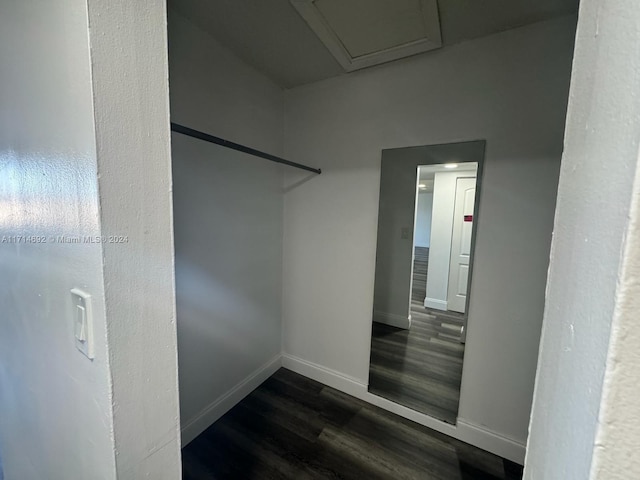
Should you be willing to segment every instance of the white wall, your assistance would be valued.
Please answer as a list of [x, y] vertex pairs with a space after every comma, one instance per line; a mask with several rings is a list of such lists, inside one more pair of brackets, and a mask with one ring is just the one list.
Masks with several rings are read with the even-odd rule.
[[[284, 349], [291, 358], [285, 365], [305, 362], [307, 371], [338, 373], [343, 381], [356, 386], [367, 384], [372, 310], [381, 149], [479, 139], [487, 139], [486, 161], [479, 216], [467, 346], [460, 410], [460, 420], [483, 432], [490, 430], [517, 446], [521, 455], [526, 439], [544, 300], [544, 293], [563, 134], [572, 53], [575, 17], [565, 17], [469, 42], [413, 58], [290, 90], [286, 94], [285, 153], [288, 158], [324, 168], [322, 175], [288, 190], [285, 199], [284, 274]], [[291, 184], [303, 176], [292, 172], [286, 180]]]
[[[281, 347], [283, 169], [270, 162], [174, 133], [172, 138], [175, 203], [176, 272], [181, 406], [184, 442], [190, 441], [278, 366]], [[250, 68], [177, 13], [170, 12], [170, 76], [172, 121], [277, 155], [282, 153], [283, 131], [283, 92], [265, 77]]]
[[375, 281], [373, 301], [373, 320], [400, 328], [410, 328], [409, 316], [413, 250], [413, 238], [415, 215], [418, 162], [423, 159], [420, 154], [415, 154], [408, 160], [401, 155], [405, 152], [392, 152], [385, 152], [382, 180], [380, 181], [379, 221], [377, 232], [377, 241], [378, 249], [375, 268]]
[[[5, 63], [0, 75], [2, 105], [0, 117], [0, 238], [9, 239], [0, 245], [2, 321], [0, 325], [0, 446], [7, 479], [132, 478], [179, 478], [180, 470], [178, 427], [176, 344], [173, 288], [166, 45], [164, 2], [157, 1], [138, 6], [126, 2], [74, 1], [53, 2], [37, 1], [13, 2], [3, 7], [0, 28], [0, 47]], [[75, 349], [74, 316], [69, 290], [75, 286], [91, 293], [94, 316], [95, 357], [92, 362]], [[102, 235], [126, 235], [126, 243], [63, 243], [56, 237], [78, 238]], [[10, 243], [13, 235], [33, 235], [41, 239], [40, 243]]]
[[104, 243], [103, 254], [108, 343], [113, 391], [114, 429], [117, 476], [118, 480], [143, 478], [174, 479], [181, 476], [178, 394], [172, 210], [166, 15], [165, 0], [153, 0], [142, 2], [89, 0], [89, 23], [91, 35], [91, 54], [102, 233], [106, 235], [126, 235], [127, 243]]
[[453, 225], [454, 221], [453, 217], [455, 204], [457, 179], [464, 176], [476, 176], [476, 171], [457, 170], [453, 172], [435, 172], [434, 185], [432, 222], [430, 260], [428, 265], [425, 306], [432, 309], [447, 310], [448, 289]]
[[[56, 236], [100, 235], [96, 150], [93, 116], [86, 0], [66, 0], [59, 2], [35, 1], [6, 2], [0, 16], [0, 48], [3, 67], [0, 71], [0, 236], [0, 282], [2, 318], [0, 322], [0, 450], [7, 480], [47, 478], [62, 480], [72, 478], [115, 479], [115, 463], [109, 363], [107, 353], [105, 311], [101, 244], [84, 245], [56, 243]], [[90, 291], [95, 317], [95, 359], [90, 361], [75, 349], [70, 291], [74, 286]], [[44, 236], [46, 243], [12, 243], [7, 239], [16, 235]]]
[[415, 228], [414, 245], [417, 247], [424, 247], [428, 248], [430, 246], [431, 224], [432, 216], [433, 194], [432, 192], [418, 192]]
[[637, 53], [640, 43], [640, 4], [632, 0], [612, 1], [582, 0], [581, 5], [563, 159], [561, 171], [542, 337], [525, 475], [526, 479], [619, 479], [640, 478], [640, 464], [637, 453], [640, 447], [638, 388], [640, 368], [638, 330], [640, 252], [638, 248], [640, 183], [638, 176], [638, 149], [640, 145], [640, 99], [637, 94], [640, 80], [640, 62]]

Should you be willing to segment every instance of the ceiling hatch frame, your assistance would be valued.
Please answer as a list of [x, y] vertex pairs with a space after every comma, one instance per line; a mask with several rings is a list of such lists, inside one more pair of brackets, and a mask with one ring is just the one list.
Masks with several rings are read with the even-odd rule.
[[353, 57], [317, 7], [314, 0], [290, 0], [290, 2], [344, 69], [349, 72], [396, 60], [440, 48], [442, 47], [442, 40], [438, 7], [437, 0], [420, 0], [422, 7], [427, 9], [427, 14], [430, 19], [429, 32], [431, 38], [427, 37], [364, 55]]

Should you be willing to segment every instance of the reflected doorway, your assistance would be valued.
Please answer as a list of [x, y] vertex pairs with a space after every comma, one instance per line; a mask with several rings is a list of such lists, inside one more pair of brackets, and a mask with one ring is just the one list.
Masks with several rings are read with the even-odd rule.
[[[438, 165], [423, 165], [418, 167], [417, 176], [418, 180], [414, 221], [413, 254], [411, 285], [411, 312], [415, 311], [418, 305], [441, 316], [446, 312], [448, 318], [462, 323], [460, 331], [457, 327], [451, 333], [457, 333], [461, 342], [465, 342], [465, 323], [469, 282], [469, 276], [476, 191], [477, 172], [478, 164], [474, 163], [453, 163]], [[430, 265], [428, 260], [432, 251], [434, 260]]]

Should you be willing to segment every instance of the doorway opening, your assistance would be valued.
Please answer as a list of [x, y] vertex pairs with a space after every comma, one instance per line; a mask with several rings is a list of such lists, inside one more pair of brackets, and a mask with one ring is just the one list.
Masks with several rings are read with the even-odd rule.
[[478, 163], [450, 163], [439, 165], [422, 165], [418, 167], [415, 205], [410, 310], [413, 319], [415, 313], [427, 312], [438, 317], [437, 324], [447, 330], [440, 336], [465, 343], [468, 295], [471, 261], [477, 174]]

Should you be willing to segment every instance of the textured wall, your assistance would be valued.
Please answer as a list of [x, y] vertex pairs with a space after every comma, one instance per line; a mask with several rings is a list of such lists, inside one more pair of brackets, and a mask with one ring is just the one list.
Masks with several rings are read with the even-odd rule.
[[[637, 332], [638, 252], [637, 248], [638, 222], [636, 174], [640, 141], [640, 98], [637, 93], [640, 76], [640, 63], [638, 59], [640, 4], [632, 0], [620, 1], [583, 0], [581, 6], [556, 214], [542, 337], [525, 477], [532, 480], [617, 479], [639, 478], [640, 468], [637, 458], [638, 444], [638, 343]], [[596, 460], [590, 477], [594, 446]], [[636, 203], [631, 210], [632, 194]]]
[[159, 0], [141, 2], [89, 0], [89, 21], [91, 36], [92, 71], [102, 232], [106, 235], [126, 235], [129, 240], [125, 244], [105, 243], [103, 253], [109, 353], [113, 386], [114, 426], [117, 479], [159, 478], [179, 478], [181, 470], [177, 370], [177, 350], [173, 261], [174, 257], [173, 240], [169, 117], [167, 42], [165, 1]]
[[627, 229], [615, 311], [612, 326], [612, 332], [603, 387], [603, 395], [599, 417], [600, 426], [596, 437], [594, 457], [592, 468], [592, 478], [600, 480], [621, 480], [640, 477], [640, 462], [636, 455], [640, 448], [640, 402], [638, 402], [638, 384], [640, 380], [640, 332], [637, 323], [640, 304], [640, 169], [637, 168], [629, 223]]

